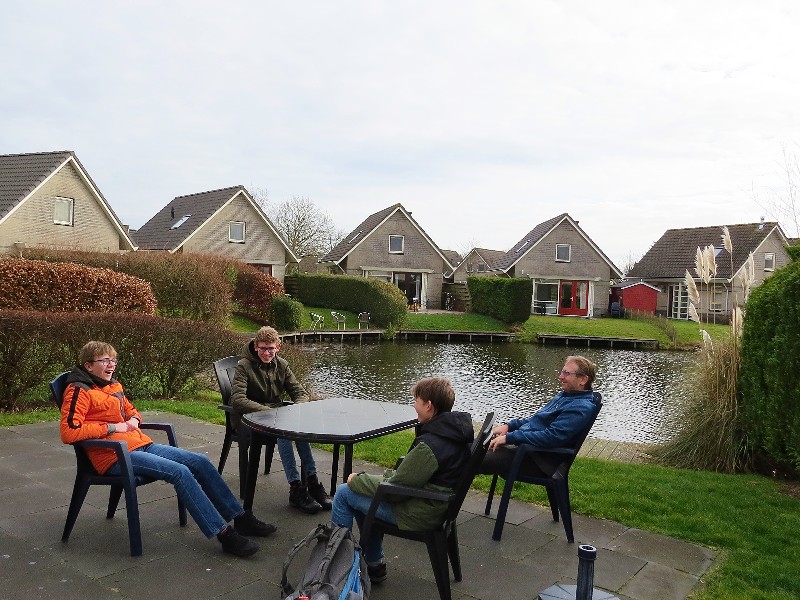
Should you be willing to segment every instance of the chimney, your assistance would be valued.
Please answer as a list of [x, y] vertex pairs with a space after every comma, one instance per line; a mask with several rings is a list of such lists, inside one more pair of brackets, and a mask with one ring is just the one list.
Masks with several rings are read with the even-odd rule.
[[175, 216], [174, 207], [171, 207], [170, 214], [170, 216], [173, 220]]

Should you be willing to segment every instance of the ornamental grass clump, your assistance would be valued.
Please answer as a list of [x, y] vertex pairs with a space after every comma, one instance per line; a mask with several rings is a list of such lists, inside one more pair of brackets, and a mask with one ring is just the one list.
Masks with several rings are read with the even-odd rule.
[[[656, 459], [671, 466], [731, 473], [746, 470], [750, 467], [750, 459], [744, 434], [740, 421], [739, 399], [737, 385], [741, 360], [741, 338], [744, 315], [743, 307], [754, 279], [754, 263], [752, 253], [745, 266], [736, 277], [736, 282], [742, 290], [741, 298], [735, 296], [730, 322], [731, 332], [730, 338], [714, 343], [705, 328], [700, 330], [703, 342], [690, 376], [685, 381], [686, 395], [678, 417], [678, 430], [672, 439], [652, 452]], [[689, 299], [689, 317], [697, 323], [701, 323], [703, 290], [710, 303], [716, 287], [714, 280], [717, 270], [715, 247], [709, 245], [704, 249], [696, 248], [695, 270], [700, 281], [700, 289], [688, 269], [684, 279]], [[728, 228], [724, 226], [721, 238], [731, 262], [731, 274], [733, 270], [732, 256], [733, 250]]]

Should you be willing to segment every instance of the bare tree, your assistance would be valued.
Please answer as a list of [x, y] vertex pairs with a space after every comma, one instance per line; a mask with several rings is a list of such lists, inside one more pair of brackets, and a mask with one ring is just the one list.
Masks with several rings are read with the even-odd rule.
[[278, 205], [267, 204], [267, 214], [284, 237], [294, 252], [300, 257], [311, 254], [323, 255], [328, 252], [344, 237], [345, 233], [337, 228], [328, 214], [318, 208], [310, 198], [299, 196], [294, 196]]
[[785, 179], [786, 185], [785, 190], [780, 191], [770, 188], [760, 193], [756, 191], [754, 187], [751, 188], [751, 197], [766, 213], [779, 222], [786, 228], [787, 234], [791, 237], [800, 237], [800, 156], [797, 149], [789, 148], [785, 143], [782, 147], [783, 161], [781, 165], [781, 177]]
[[641, 258], [641, 255], [635, 253], [629, 250], [627, 254], [623, 259], [621, 264], [619, 266], [624, 276], [628, 276], [627, 275]]
[[261, 208], [265, 213], [269, 214], [269, 208], [271, 204], [269, 197], [268, 189], [266, 187], [252, 186], [248, 188], [248, 190], [254, 200]]

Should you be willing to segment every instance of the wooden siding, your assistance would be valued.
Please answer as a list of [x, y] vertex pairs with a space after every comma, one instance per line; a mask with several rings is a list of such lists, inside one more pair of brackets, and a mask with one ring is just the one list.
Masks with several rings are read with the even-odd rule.
[[[286, 255], [285, 248], [244, 196], [239, 194], [217, 214], [199, 228], [189, 240], [184, 244], [183, 249], [186, 253], [203, 253], [234, 258], [250, 264], [272, 265], [272, 275], [282, 281], [285, 275]], [[229, 242], [229, 225], [230, 221], [245, 222], [245, 243]]]
[[[68, 163], [50, 178], [37, 192], [22, 203], [0, 226], [0, 253], [14, 253], [14, 242], [23, 242], [29, 247], [51, 247], [110, 252], [130, 249], [111, 219], [73, 165]], [[73, 198], [73, 225], [54, 224], [54, 210], [56, 197]]]

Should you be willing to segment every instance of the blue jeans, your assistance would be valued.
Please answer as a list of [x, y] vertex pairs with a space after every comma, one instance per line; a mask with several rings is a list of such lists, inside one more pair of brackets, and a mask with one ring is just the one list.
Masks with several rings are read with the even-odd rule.
[[[331, 518], [333, 524], [352, 529], [354, 517], [360, 528], [372, 502], [372, 497], [353, 492], [345, 482], [337, 486], [333, 502]], [[382, 561], [384, 557], [382, 545], [384, 535], [372, 532], [363, 549], [365, 559], [368, 565], [374, 565]], [[375, 515], [377, 519], [393, 524], [397, 523], [391, 503], [383, 501], [379, 504]]]
[[[243, 514], [244, 510], [207, 456], [172, 446], [152, 443], [130, 453], [134, 474], [170, 482], [175, 488], [177, 494], [205, 536], [209, 538], [221, 532], [234, 518]], [[120, 475], [120, 464], [115, 464], [108, 470], [109, 474]]]
[[[278, 438], [276, 444], [283, 466], [288, 483], [299, 480], [301, 478], [297, 468], [297, 464], [291, 441], [282, 438]], [[297, 448], [300, 458], [302, 467], [306, 476], [316, 475], [316, 467], [310, 443], [302, 441], [297, 441], [294, 443]]]

